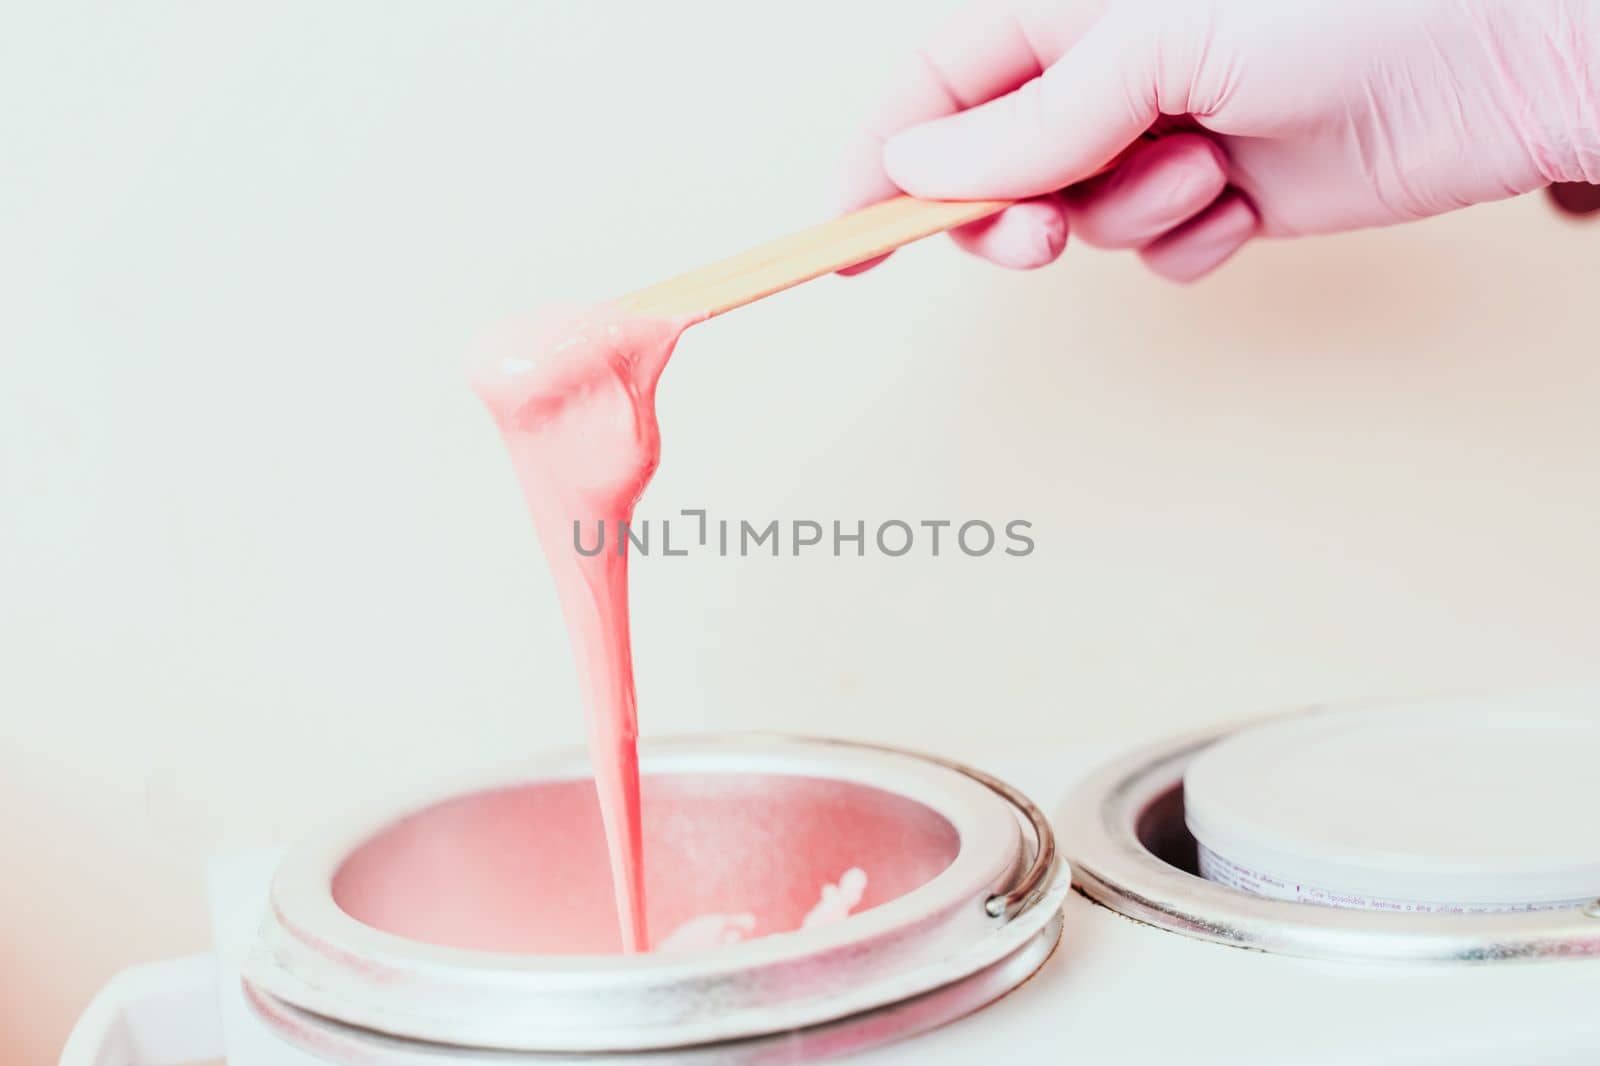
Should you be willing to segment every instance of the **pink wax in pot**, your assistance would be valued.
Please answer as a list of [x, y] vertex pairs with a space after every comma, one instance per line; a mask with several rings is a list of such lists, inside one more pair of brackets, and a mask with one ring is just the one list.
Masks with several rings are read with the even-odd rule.
[[[923, 886], [948, 868], [960, 849], [960, 837], [950, 820], [915, 799], [847, 780], [786, 774], [676, 772], [644, 775], [643, 837], [650, 845], [644, 865], [651, 927], [668, 932], [653, 944], [656, 951], [693, 950], [822, 924], [887, 903]], [[606, 887], [605, 836], [595, 790], [586, 779], [557, 779], [463, 794], [398, 820], [353, 850], [334, 875], [332, 892], [341, 909], [364, 924], [413, 940], [466, 949], [519, 954], [607, 954], [620, 950], [618, 912]]]
[[[577, 665], [588, 721], [590, 747], [624, 950], [635, 952], [649, 947], [644, 891], [635, 694], [628, 617], [626, 537], [619, 534], [659, 462], [660, 444], [654, 405], [655, 386], [680, 334], [696, 318], [660, 319], [631, 314], [612, 304], [545, 315], [505, 329], [488, 346], [487, 357], [474, 369], [473, 384], [502, 431], [554, 579]], [[577, 530], [591, 550], [602, 527], [606, 534], [604, 549], [588, 556], [577, 549]]]

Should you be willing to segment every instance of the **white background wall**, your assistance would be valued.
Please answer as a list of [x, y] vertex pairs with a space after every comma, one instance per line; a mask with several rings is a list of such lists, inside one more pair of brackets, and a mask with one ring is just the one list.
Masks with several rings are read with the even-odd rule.
[[[493, 431], [461, 381], [457, 353], [486, 321], [542, 302], [612, 296], [818, 218], [833, 148], [892, 61], [947, 3], [310, 3], [147, 3], [42, 5], [11, 13], [0, 48], [2, 290], [0, 398], [0, 1032], [21, 1062], [51, 1061], [82, 1002], [118, 966], [203, 945], [202, 862], [215, 849], [293, 834], [349, 798], [438, 768], [505, 758], [582, 738], [567, 653], [549, 582]], [[1527, 199], [1400, 230], [1250, 249], [1221, 276], [1188, 290], [1149, 279], [1130, 258], [1082, 250], [1030, 277], [999, 273], [932, 241], [861, 280], [828, 279], [692, 331], [663, 381], [664, 464], [641, 515], [702, 506], [729, 518], [1028, 518], [1039, 546], [1029, 559], [646, 559], [635, 565], [635, 629], [644, 731], [760, 727], [867, 736], [959, 752], [1150, 733], [1273, 705], [1579, 679], [1595, 672], [1600, 376], [1592, 321], [1600, 237]]]

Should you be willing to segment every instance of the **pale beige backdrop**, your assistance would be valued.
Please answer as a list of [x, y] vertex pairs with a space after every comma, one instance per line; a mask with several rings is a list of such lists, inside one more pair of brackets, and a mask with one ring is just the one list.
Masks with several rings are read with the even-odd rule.
[[[566, 650], [550, 588], [494, 434], [460, 380], [457, 352], [484, 322], [535, 303], [614, 295], [817, 218], [829, 154], [888, 64], [947, 3], [295, 3], [260, 5], [162, 2], [35, 7], [0, 43], [0, 99], [5, 101], [0, 407], [0, 855], [0, 1021], [8, 1062], [51, 1062], [82, 1003], [119, 966], [203, 947], [202, 863], [216, 849], [294, 834], [349, 798], [445, 766], [496, 760], [582, 738]], [[933, 241], [860, 281], [826, 280], [691, 332], [661, 385], [665, 459], [643, 515], [701, 506], [729, 518], [1029, 519], [1039, 547], [1029, 559], [645, 559], [636, 567], [636, 639], [645, 732], [743, 726], [861, 735], [960, 752], [1142, 735], [1273, 705], [1584, 679], [1600, 632], [1600, 369], [1594, 330], [1600, 237], [1528, 198], [1405, 229], [1250, 249], [1219, 277], [1185, 290], [1149, 279], [1130, 257], [1078, 250], [1034, 276], [1005, 275]]]

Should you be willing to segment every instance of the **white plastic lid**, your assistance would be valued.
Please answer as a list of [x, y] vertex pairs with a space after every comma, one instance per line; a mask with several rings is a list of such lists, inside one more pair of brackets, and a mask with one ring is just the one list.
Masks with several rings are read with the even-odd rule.
[[1400, 900], [1444, 900], [1513, 905], [1600, 897], [1600, 691], [1433, 703], [1356, 711], [1311, 712], [1244, 729], [1198, 754], [1184, 777], [1186, 821], [1197, 841], [1219, 856], [1292, 884], [1304, 882], [1330, 891]]

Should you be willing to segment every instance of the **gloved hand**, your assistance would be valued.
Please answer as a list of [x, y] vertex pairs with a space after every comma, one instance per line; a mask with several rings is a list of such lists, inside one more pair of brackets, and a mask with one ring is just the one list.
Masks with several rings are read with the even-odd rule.
[[[1032, 269], [1058, 257], [1071, 229], [1092, 246], [1136, 249], [1156, 273], [1184, 282], [1208, 273], [1252, 237], [1322, 233], [1412, 220], [1565, 181], [1600, 182], [1600, 0], [1059, 0], [1018, 10], [990, 2], [951, 25], [913, 55], [846, 156], [838, 207], [846, 211], [903, 192], [936, 199], [1032, 198], [953, 235], [963, 247], [1005, 266]], [[1113, 172], [1073, 187], [1132, 144]]]

